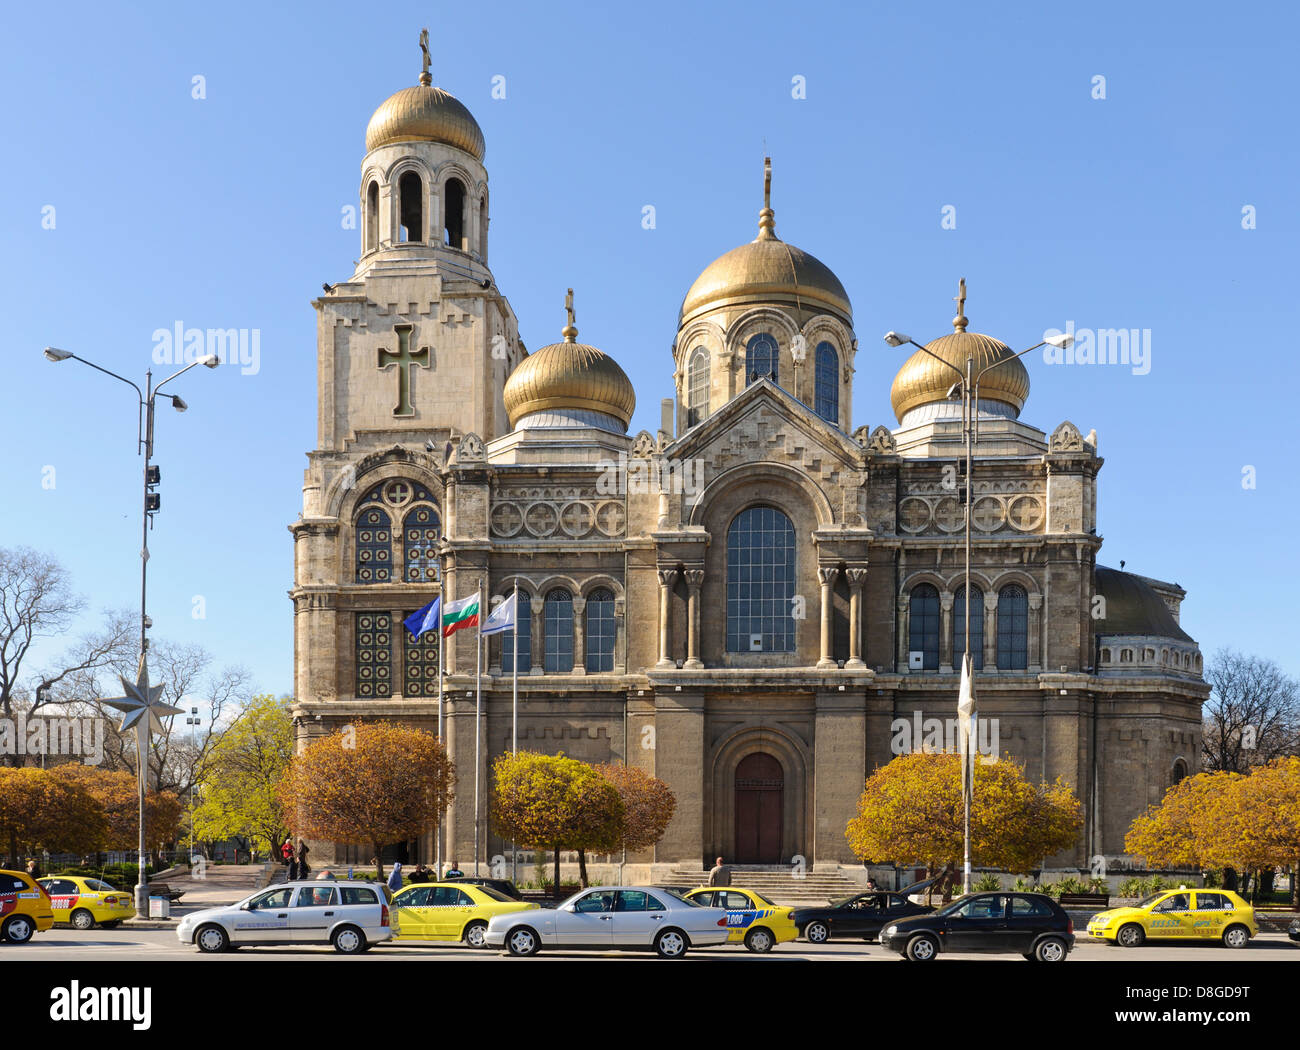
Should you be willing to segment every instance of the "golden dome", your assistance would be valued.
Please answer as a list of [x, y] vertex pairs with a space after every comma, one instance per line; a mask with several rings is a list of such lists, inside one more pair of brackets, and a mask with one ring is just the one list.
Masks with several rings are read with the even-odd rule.
[[504, 401], [512, 429], [525, 417], [534, 413], [558, 410], [590, 410], [611, 416], [619, 420], [626, 431], [637, 403], [633, 386], [617, 362], [596, 347], [576, 342], [571, 289], [567, 299], [568, 323], [562, 331], [565, 341], [547, 345], [528, 355], [512, 372], [504, 387]]
[[1003, 359], [1006, 363], [984, 374], [979, 383], [979, 399], [996, 401], [1011, 405], [1018, 414], [1026, 401], [1030, 386], [1028, 373], [1022, 362], [1007, 345], [990, 336], [966, 331], [967, 319], [962, 312], [966, 285], [962, 279], [959, 312], [954, 321], [954, 332], [936, 339], [927, 345], [930, 354], [918, 349], [904, 364], [893, 381], [890, 396], [895, 414], [900, 423], [909, 411], [924, 405], [948, 400], [948, 394], [959, 375], [929, 354], [936, 355], [964, 373], [968, 356], [973, 360], [974, 373]]
[[681, 308], [679, 328], [707, 309], [734, 304], [774, 302], [789, 303], [832, 313], [851, 325], [851, 305], [843, 285], [827, 266], [811, 255], [778, 239], [774, 231], [774, 214], [770, 206], [770, 163], [765, 161], [765, 191], [757, 238], [722, 255], [704, 270], [688, 290]]
[[401, 90], [391, 96], [374, 112], [366, 130], [366, 150], [370, 151], [389, 144], [416, 141], [438, 142], [463, 150], [481, 161], [485, 151], [485, 140], [479, 125], [466, 107], [451, 94], [431, 84], [431, 76], [425, 72], [419, 85]]

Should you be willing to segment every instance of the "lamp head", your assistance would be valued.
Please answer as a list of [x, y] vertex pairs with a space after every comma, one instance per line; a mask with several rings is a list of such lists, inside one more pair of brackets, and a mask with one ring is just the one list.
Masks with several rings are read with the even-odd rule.
[[175, 410], [179, 412], [185, 412], [188, 407], [187, 403], [178, 395], [171, 395], [172, 403]]
[[902, 345], [911, 341], [907, 335], [894, 331], [889, 331], [884, 337], [885, 342], [892, 347], [896, 347]]
[[71, 352], [53, 347], [46, 347], [43, 352], [44, 357], [51, 362], [60, 362], [68, 359], [74, 356]]
[[200, 359], [203, 365], [209, 368], [216, 368], [220, 363], [219, 355], [210, 354]]
[[1044, 342], [1059, 349], [1065, 349], [1072, 345], [1074, 340], [1073, 336], [1066, 334], [1061, 334], [1045, 338]]

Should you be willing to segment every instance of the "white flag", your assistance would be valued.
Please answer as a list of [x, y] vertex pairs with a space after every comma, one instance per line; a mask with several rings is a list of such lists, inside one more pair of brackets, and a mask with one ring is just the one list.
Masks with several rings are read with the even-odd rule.
[[481, 629], [481, 635], [487, 636], [505, 632], [515, 628], [516, 621], [517, 592], [513, 592], [510, 596], [501, 602], [491, 613]]
[[970, 653], [965, 653], [963, 657], [958, 706], [958, 737], [961, 755], [962, 785], [963, 797], [967, 790], [971, 758], [971, 719], [976, 713], [976, 699], [973, 691], [971, 657]]

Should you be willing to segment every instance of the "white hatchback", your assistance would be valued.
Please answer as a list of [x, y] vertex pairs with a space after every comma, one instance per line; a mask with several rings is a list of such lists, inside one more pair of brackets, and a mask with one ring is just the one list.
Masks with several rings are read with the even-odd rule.
[[180, 942], [195, 945], [203, 952], [215, 953], [246, 945], [297, 944], [331, 944], [339, 953], [350, 954], [366, 951], [372, 944], [392, 939], [396, 930], [390, 922], [388, 887], [378, 883], [320, 880], [280, 885], [258, 892], [231, 906], [206, 909], [183, 916], [176, 931]]
[[680, 958], [689, 947], [724, 944], [729, 936], [726, 911], [687, 900], [674, 891], [650, 887], [597, 887], [579, 892], [555, 908], [493, 916], [489, 923], [485, 943], [490, 947], [505, 948], [514, 956], [531, 956], [543, 948], [600, 950], [623, 949], [655, 950], [663, 958]]

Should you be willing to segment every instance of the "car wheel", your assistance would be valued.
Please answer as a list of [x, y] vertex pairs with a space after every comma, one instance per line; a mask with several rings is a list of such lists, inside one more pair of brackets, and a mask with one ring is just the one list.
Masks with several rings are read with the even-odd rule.
[[3, 926], [3, 939], [15, 944], [22, 944], [30, 941], [35, 932], [35, 926], [27, 916], [13, 916]]
[[336, 930], [331, 938], [331, 942], [336, 951], [342, 954], [356, 954], [365, 950], [366, 942], [364, 935], [358, 928], [351, 926], [343, 926]]
[[222, 927], [215, 925], [207, 925], [200, 928], [195, 935], [195, 943], [201, 952], [212, 953], [224, 952], [229, 946], [229, 937]]
[[91, 930], [95, 925], [95, 921], [92, 913], [88, 909], [80, 908], [72, 912], [70, 919], [71, 925], [76, 929], [82, 931]]
[[480, 921], [473, 921], [466, 928], [463, 939], [468, 946], [475, 949], [481, 949], [486, 947], [486, 941], [487, 923]]
[[829, 940], [830, 934], [828, 925], [820, 921], [815, 921], [805, 926], [804, 935], [807, 940], [812, 943], [819, 944], [824, 943]]
[[908, 941], [905, 950], [905, 956], [909, 961], [918, 962], [928, 962], [933, 960], [938, 952], [938, 943], [931, 935], [919, 935]]
[[747, 949], [756, 953], [763, 953], [770, 952], [774, 946], [774, 938], [770, 930], [762, 927], [757, 927], [749, 931], [745, 938], [744, 943]]
[[1040, 962], [1060, 962], [1065, 960], [1068, 954], [1066, 945], [1064, 941], [1055, 937], [1047, 937], [1040, 941], [1036, 946], [1033, 953], [1033, 960]]
[[536, 933], [528, 927], [518, 927], [511, 931], [506, 938], [507, 947], [510, 954], [519, 957], [526, 957], [534, 955], [538, 952], [540, 946]]
[[1229, 948], [1241, 948], [1246, 946], [1250, 938], [1249, 930], [1244, 925], [1236, 924], [1228, 927], [1224, 932], [1222, 940], [1224, 945]]
[[685, 935], [677, 929], [665, 929], [656, 937], [655, 948], [659, 955], [664, 958], [680, 958], [686, 954], [688, 945]]
[[1141, 946], [1145, 939], [1145, 934], [1141, 926], [1131, 923], [1121, 927], [1116, 936], [1116, 943], [1123, 947], [1130, 948]]

